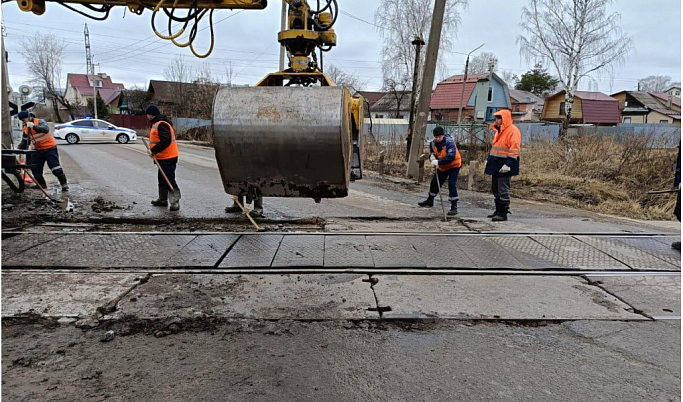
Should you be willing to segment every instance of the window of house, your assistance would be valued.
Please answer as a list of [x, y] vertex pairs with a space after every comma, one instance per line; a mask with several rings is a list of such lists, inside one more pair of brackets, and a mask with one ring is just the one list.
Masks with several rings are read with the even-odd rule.
[[658, 123], [663, 124], [667, 124], [670, 122], [667, 120], [660, 120], [660, 122]]
[[561, 102], [560, 105], [560, 115], [566, 115], [565, 106], [565, 102]]
[[375, 118], [384, 118], [384, 115], [382, 114], [377, 114], [376, 113]]
[[631, 117], [624, 117], [623, 122], [623, 123], [628, 124], [632, 123], [631, 122]]
[[436, 120], [438, 121], [442, 121], [444, 118], [445, 117], [441, 114], [437, 114], [436, 116]]
[[488, 102], [492, 102], [493, 96], [493, 87], [489, 87], [488, 92], [487, 100]]

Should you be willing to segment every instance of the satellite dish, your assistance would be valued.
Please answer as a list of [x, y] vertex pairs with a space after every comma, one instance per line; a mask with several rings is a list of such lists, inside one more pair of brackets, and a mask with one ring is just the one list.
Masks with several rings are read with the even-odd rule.
[[26, 85], [22, 85], [19, 87], [19, 91], [21, 94], [26, 96], [31, 94], [32, 90], [32, 89], [30, 86]]

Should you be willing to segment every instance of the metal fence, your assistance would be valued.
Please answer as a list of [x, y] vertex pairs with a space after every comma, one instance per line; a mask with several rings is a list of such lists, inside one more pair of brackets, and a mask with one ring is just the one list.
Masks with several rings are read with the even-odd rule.
[[[602, 126], [574, 126], [570, 127], [569, 135], [601, 135], [614, 137], [617, 142], [629, 141], [634, 135], [646, 137], [651, 148], [665, 148], [676, 147], [681, 139], [681, 127], [667, 124], [620, 124], [614, 127]], [[469, 143], [472, 135], [478, 143], [489, 142], [493, 139], [488, 123], [468, 123], [459, 125], [455, 124], [442, 123], [438, 124], [460, 144]], [[397, 143], [405, 139], [408, 127], [407, 121], [403, 123], [397, 119], [373, 119], [372, 134], [375, 140], [381, 143]], [[528, 144], [538, 141], [556, 141], [559, 137], [561, 130], [561, 123], [518, 123], [514, 124], [521, 130], [523, 144]], [[431, 140], [431, 132], [437, 124], [428, 122], [425, 139], [426, 143]], [[365, 134], [370, 133], [369, 119], [365, 119]]]

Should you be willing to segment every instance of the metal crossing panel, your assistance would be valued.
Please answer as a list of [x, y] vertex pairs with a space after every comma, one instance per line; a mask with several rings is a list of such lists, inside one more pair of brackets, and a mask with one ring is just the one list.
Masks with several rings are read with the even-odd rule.
[[608, 254], [633, 269], [640, 270], [680, 270], [680, 267], [669, 263], [664, 259], [648, 253], [614, 238], [597, 238], [585, 236], [576, 236], [577, 239], [590, 245]]
[[324, 258], [324, 237], [316, 235], [299, 235], [295, 236], [285, 236], [282, 241], [271, 266], [274, 267], [298, 267], [307, 266], [316, 267], [323, 266]]
[[325, 235], [324, 252], [324, 267], [374, 267], [373, 258], [366, 240], [365, 236], [333, 235]]
[[474, 262], [454, 241], [438, 241], [434, 238], [417, 236], [411, 236], [409, 239], [410, 243], [415, 249], [426, 264], [428, 268], [471, 268], [477, 266]]
[[485, 268], [522, 269], [526, 267], [510, 253], [498, 244], [485, 238], [467, 237], [459, 237], [448, 240], [454, 242], [475, 264], [475, 268]]
[[224, 235], [199, 235], [170, 258], [166, 261], [161, 261], [158, 266], [175, 267], [214, 266], [226, 252], [238, 239], [240, 235], [234, 234], [228, 234]]
[[628, 266], [623, 264], [601, 251], [591, 246], [571, 237], [547, 236], [532, 236], [531, 238], [537, 241], [561, 257], [561, 263], [567, 266], [582, 269], [607, 270], [607, 269], [626, 270], [630, 269]]
[[678, 251], [672, 248], [670, 243], [666, 243], [653, 238], [619, 238], [618, 240], [623, 243], [637, 248], [647, 253], [663, 260], [670, 264], [677, 266], [680, 270], [681, 264], [681, 253]]
[[274, 257], [283, 239], [283, 235], [242, 235], [219, 265], [219, 268], [237, 268], [241, 267], [250, 268], [255, 268], [270, 267]]
[[367, 236], [366, 240], [370, 249], [376, 268], [414, 267], [427, 267], [425, 262], [412, 244], [409, 236], [376, 236]]
[[489, 237], [488, 239], [500, 245], [522, 262], [526, 269], [547, 269], [570, 268], [569, 266], [561, 264], [564, 260], [561, 256], [557, 254], [528, 236], [510, 236], [502, 237]]

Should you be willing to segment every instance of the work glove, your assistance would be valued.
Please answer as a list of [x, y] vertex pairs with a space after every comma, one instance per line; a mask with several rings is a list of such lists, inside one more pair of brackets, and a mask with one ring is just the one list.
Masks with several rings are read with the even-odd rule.
[[432, 161], [437, 160], [437, 157], [433, 154], [431, 154], [429, 158], [431, 162]]
[[508, 173], [511, 170], [509, 166], [508, 165], [504, 165], [500, 168], [499, 173], [504, 174]]
[[34, 126], [35, 125], [31, 122], [27, 122], [25, 123], [26, 127], [29, 127], [27, 128], [32, 129]]
[[431, 165], [436, 167], [439, 164], [437, 159], [433, 159], [435, 160], [431, 160]]

